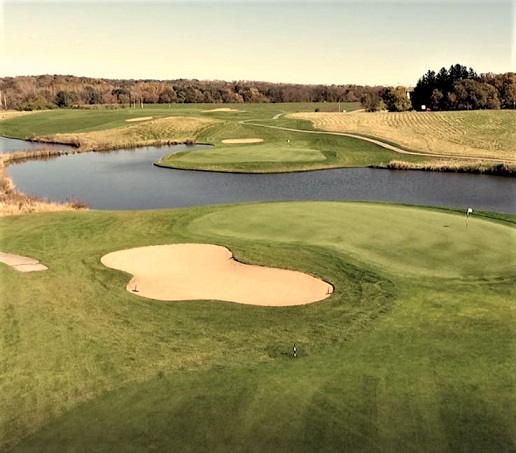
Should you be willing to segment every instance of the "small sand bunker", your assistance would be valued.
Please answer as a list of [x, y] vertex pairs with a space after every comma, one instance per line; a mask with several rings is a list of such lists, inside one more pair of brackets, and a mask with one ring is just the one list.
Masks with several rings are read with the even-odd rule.
[[10, 266], [16, 270], [22, 272], [31, 272], [38, 271], [47, 270], [48, 268], [40, 263], [38, 260], [28, 257], [0, 252], [0, 262], [1, 262]]
[[264, 306], [289, 306], [306, 304], [325, 299], [333, 293], [333, 287], [324, 281], [300, 272], [243, 264], [234, 260], [231, 251], [224, 247], [207, 244], [174, 244], [134, 248], [110, 253], [101, 258], [102, 263], [109, 268], [120, 270], [134, 275], [125, 289], [141, 296], [158, 300], [217, 300]]
[[217, 109], [203, 110], [202, 112], [206, 113], [211, 112], [240, 112], [241, 110], [230, 108], [215, 108]]
[[256, 143], [263, 142], [264, 140], [260, 138], [246, 138], [244, 139], [224, 139], [220, 142], [227, 144], [243, 144]]
[[125, 120], [127, 122], [134, 122], [145, 121], [153, 119], [153, 117], [151, 116], [146, 116], [148, 117], [143, 117], [133, 118]]

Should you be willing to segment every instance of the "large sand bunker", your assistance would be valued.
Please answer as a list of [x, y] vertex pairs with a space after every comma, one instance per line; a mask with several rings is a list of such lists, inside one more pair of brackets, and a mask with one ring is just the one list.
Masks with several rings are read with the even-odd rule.
[[204, 113], [213, 112], [240, 112], [241, 110], [230, 108], [217, 108], [213, 109], [205, 110], [201, 111]]
[[300, 272], [243, 264], [234, 260], [231, 252], [225, 247], [207, 244], [175, 244], [134, 248], [110, 253], [102, 257], [101, 261], [107, 267], [127, 272], [134, 275], [125, 289], [138, 295], [158, 300], [218, 300], [265, 306], [287, 306], [307, 304], [327, 298], [332, 293], [333, 287], [324, 281]]
[[264, 140], [260, 138], [245, 138], [241, 139], [225, 139], [221, 140], [222, 143], [229, 144], [243, 144], [256, 143], [263, 142]]
[[150, 120], [154, 117], [150, 116], [145, 116], [147, 117], [140, 117], [128, 119], [124, 120], [127, 122], [137, 122]]

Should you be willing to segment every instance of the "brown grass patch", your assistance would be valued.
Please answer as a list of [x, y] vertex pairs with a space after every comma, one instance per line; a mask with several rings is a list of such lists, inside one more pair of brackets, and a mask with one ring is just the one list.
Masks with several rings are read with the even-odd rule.
[[468, 112], [400, 112], [356, 113], [352, 115], [337, 113], [319, 113], [307, 112], [291, 114], [287, 117], [309, 120], [313, 122], [315, 128], [327, 131], [355, 133], [387, 140], [409, 149], [425, 153], [464, 157], [499, 159], [503, 161], [516, 161], [516, 111], [472, 111]]
[[516, 164], [502, 163], [488, 163], [480, 161], [474, 162], [466, 162], [463, 160], [437, 160], [433, 161], [416, 163], [397, 160], [394, 160], [383, 166], [376, 166], [376, 168], [385, 168], [395, 170], [418, 170], [429, 171], [448, 172], [465, 173], [484, 174], [502, 176], [516, 176]]
[[95, 150], [95, 151], [148, 146], [159, 146], [190, 142], [195, 142], [195, 138], [200, 132], [219, 121], [212, 119], [185, 117], [168, 117], [148, 121], [141, 124], [131, 125], [124, 128], [118, 128], [84, 133], [68, 134], [57, 134], [40, 138], [50, 141], [78, 146], [82, 151]]

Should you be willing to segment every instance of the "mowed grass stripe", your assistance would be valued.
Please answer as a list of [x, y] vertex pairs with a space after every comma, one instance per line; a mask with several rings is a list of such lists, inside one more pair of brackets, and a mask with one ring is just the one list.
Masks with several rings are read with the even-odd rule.
[[424, 112], [355, 113], [350, 115], [334, 113], [296, 113], [287, 116], [291, 118], [311, 120], [316, 128], [336, 132], [352, 132], [382, 138], [413, 150], [429, 153], [454, 155], [458, 158], [465, 156], [492, 158], [516, 161], [516, 135], [515, 130], [516, 112], [504, 111]]
[[[512, 451], [511, 405], [506, 399], [514, 382], [509, 339], [514, 335], [504, 317], [510, 309], [503, 295], [494, 294], [489, 304], [471, 299], [471, 294], [461, 285], [449, 294], [451, 286], [427, 293], [420, 291], [407, 297], [367, 335], [315, 355], [307, 355], [302, 345], [298, 359], [288, 358], [288, 345], [284, 345], [284, 360], [259, 366], [233, 367], [175, 375], [159, 374], [152, 379], [107, 394], [58, 418], [13, 451], [51, 451], [58, 446], [62, 450], [114, 451], [122, 446], [126, 452], [150, 449], [236, 451], [416, 451]], [[77, 436], [78, 430], [88, 435]]]
[[[34, 256], [50, 267], [46, 274], [21, 276], [6, 266], [0, 268], [0, 279], [4, 292], [0, 303], [2, 355], [0, 379], [0, 446], [18, 451], [139, 451], [151, 449], [196, 451], [209, 449], [310, 451], [323, 450], [407, 451], [429, 449], [510, 451], [514, 432], [510, 403], [514, 397], [513, 325], [514, 274], [501, 264], [488, 271], [472, 267], [475, 278], [458, 279], [392, 270], [370, 259], [369, 250], [358, 247], [353, 255], [324, 241], [339, 229], [344, 241], [360, 245], [359, 233], [393, 248], [391, 227], [407, 231], [419, 224], [410, 218], [431, 219], [438, 225], [464, 219], [462, 213], [373, 204], [343, 203], [269, 203], [265, 204], [141, 212], [96, 212], [41, 215], [0, 219], [1, 249]], [[129, 247], [176, 242], [215, 242], [229, 247], [241, 261], [301, 270], [333, 282], [336, 293], [326, 301], [300, 307], [273, 309], [210, 301], [167, 303], [142, 300], [124, 290], [129, 276], [103, 267], [99, 259], [107, 252]], [[485, 243], [479, 244], [478, 259], [486, 264], [500, 253], [497, 236], [512, 234], [515, 217], [504, 215], [504, 223], [484, 222]], [[448, 259], [460, 268], [461, 248], [445, 243], [440, 249], [450, 248]], [[404, 251], [409, 257], [427, 253], [421, 243], [411, 240]], [[299, 359], [291, 358], [292, 344], [298, 345]], [[441, 235], [438, 226], [428, 229], [427, 235]], [[367, 226], [377, 206], [374, 226]]]

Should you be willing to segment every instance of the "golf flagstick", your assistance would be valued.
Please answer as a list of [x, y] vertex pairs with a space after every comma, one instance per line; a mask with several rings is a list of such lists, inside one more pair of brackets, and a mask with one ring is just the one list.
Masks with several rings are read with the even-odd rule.
[[466, 229], [468, 228], [469, 220], [469, 216], [473, 213], [473, 209], [471, 208], [467, 208], [466, 221]]

